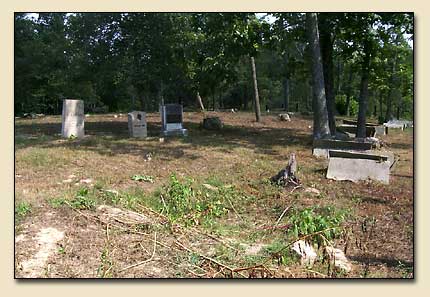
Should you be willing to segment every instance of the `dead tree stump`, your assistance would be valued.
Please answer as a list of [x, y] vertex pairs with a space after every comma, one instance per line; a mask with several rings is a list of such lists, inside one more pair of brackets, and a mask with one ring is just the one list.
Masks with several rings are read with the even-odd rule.
[[286, 187], [291, 185], [296, 186], [298, 186], [300, 181], [299, 180], [296, 176], [297, 167], [297, 163], [296, 158], [294, 153], [293, 152], [290, 156], [287, 166], [283, 169], [277, 174], [269, 179], [272, 183]]

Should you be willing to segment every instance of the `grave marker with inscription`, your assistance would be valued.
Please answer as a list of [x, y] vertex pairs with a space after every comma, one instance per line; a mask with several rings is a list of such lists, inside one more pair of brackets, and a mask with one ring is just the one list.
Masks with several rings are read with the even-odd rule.
[[128, 128], [130, 137], [146, 138], [147, 136], [147, 130], [146, 113], [141, 111], [134, 111], [129, 113], [128, 114]]
[[68, 138], [73, 137], [81, 138], [85, 136], [84, 129], [84, 121], [85, 117], [84, 112], [84, 101], [82, 100], [68, 99], [63, 100], [62, 119], [62, 129], [61, 131], [62, 137]]
[[183, 110], [182, 105], [178, 104], [166, 104], [160, 106], [160, 110], [162, 123], [162, 131], [165, 136], [172, 135], [176, 135], [180, 134], [186, 136], [187, 134], [187, 130], [183, 128]]

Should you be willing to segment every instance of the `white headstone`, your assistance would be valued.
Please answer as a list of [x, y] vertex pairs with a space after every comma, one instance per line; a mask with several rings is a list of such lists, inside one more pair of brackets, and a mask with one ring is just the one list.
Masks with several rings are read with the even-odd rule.
[[78, 138], [82, 138], [85, 134], [84, 129], [84, 121], [85, 117], [84, 112], [84, 100], [65, 99], [63, 100], [62, 119], [62, 129], [61, 133], [63, 137], [68, 138], [74, 136]]
[[129, 113], [128, 114], [128, 123], [129, 135], [132, 137], [144, 138], [147, 137], [147, 128], [146, 117], [146, 113], [141, 111], [134, 111]]

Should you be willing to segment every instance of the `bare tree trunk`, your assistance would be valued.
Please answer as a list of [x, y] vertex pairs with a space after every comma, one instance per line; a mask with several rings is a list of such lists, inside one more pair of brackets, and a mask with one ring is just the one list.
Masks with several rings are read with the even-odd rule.
[[368, 101], [368, 94], [369, 92], [368, 87], [369, 79], [370, 63], [371, 45], [370, 40], [365, 40], [364, 45], [364, 58], [362, 64], [362, 74], [360, 91], [359, 104], [359, 109], [357, 121], [357, 130], [356, 134], [357, 138], [366, 138], [366, 116]]
[[353, 72], [352, 65], [350, 68], [348, 82], [346, 98], [346, 115], [349, 116], [350, 116], [350, 109], [349, 109], [351, 94], [352, 90]]
[[323, 138], [330, 134], [326, 101], [323, 70], [319, 41], [319, 37], [317, 15], [316, 13], [306, 13], [306, 27], [311, 50], [312, 64], [313, 112], [313, 117], [314, 121], [313, 134], [314, 139]]
[[204, 111], [205, 110], [204, 107], [201, 96], [200, 95], [198, 91], [196, 94], [196, 97], [201, 109], [201, 111]]
[[252, 76], [254, 88], [254, 104], [256, 117], [256, 121], [260, 123], [261, 117], [260, 105], [259, 98], [258, 89], [256, 71], [255, 62], [254, 57], [250, 56], [252, 71]]
[[320, 38], [322, 59], [325, 89], [326, 101], [329, 125], [331, 135], [336, 135], [335, 116], [335, 109], [334, 86], [334, 79], [333, 48], [333, 43], [334, 41], [331, 33], [331, 29], [324, 13], [319, 20], [320, 30]]
[[284, 92], [284, 110], [287, 111], [289, 110], [289, 79], [287, 78], [285, 78], [283, 82]]
[[393, 119], [393, 115], [392, 106], [394, 99], [393, 101], [395, 94], [395, 89], [397, 88], [396, 84], [397, 80], [396, 76], [397, 60], [397, 51], [395, 51], [394, 56], [391, 75], [389, 93], [388, 92], [387, 103], [387, 107], [385, 119], [386, 122]]
[[[287, 111], [289, 110], [289, 70], [288, 68], [287, 69], [284, 80], [283, 80], [284, 98], [284, 110]], [[287, 67], [288, 67], [288, 55], [286, 52], [284, 55], [284, 59], [285, 67]]]

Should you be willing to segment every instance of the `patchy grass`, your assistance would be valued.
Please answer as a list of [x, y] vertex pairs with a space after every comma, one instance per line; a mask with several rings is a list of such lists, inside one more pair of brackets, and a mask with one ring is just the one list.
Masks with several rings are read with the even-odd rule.
[[[49, 262], [44, 277], [295, 277], [380, 277], [413, 278], [413, 128], [394, 132], [382, 137], [385, 148], [394, 152], [398, 160], [393, 168], [389, 186], [373, 182], [356, 183], [333, 181], [325, 178], [327, 161], [312, 156], [311, 117], [293, 115], [291, 122], [280, 122], [275, 115], [265, 115], [260, 123], [256, 123], [252, 113], [208, 113], [220, 117], [226, 128], [216, 132], [201, 130], [198, 124], [204, 118], [202, 113], [185, 113], [184, 120], [190, 136], [166, 138], [164, 142], [159, 141], [159, 114], [147, 114], [149, 138], [145, 139], [128, 138], [126, 116], [115, 118], [111, 115], [95, 115], [85, 119], [86, 136], [82, 139], [60, 139], [61, 117], [53, 116], [31, 120], [18, 119], [15, 123], [15, 174], [17, 227], [30, 238], [40, 229], [53, 226], [65, 232], [66, 236]], [[353, 270], [348, 274], [332, 271], [327, 263], [319, 259], [311, 270], [302, 266], [290, 247], [298, 237], [337, 227], [343, 232], [325, 233], [325, 239], [346, 252], [353, 265]], [[153, 221], [150, 225], [121, 222], [105, 224], [98, 217], [97, 206], [103, 204], [133, 211]], [[269, 183], [269, 179], [285, 166], [294, 151], [298, 162], [298, 175], [302, 187], [285, 189]], [[30, 239], [16, 243], [16, 266], [37, 252]], [[33, 224], [26, 224], [25, 217], [31, 217]], [[149, 262], [127, 268], [145, 260]], [[17, 267], [18, 278], [21, 272]]]
[[31, 204], [25, 201], [24, 201], [17, 203], [15, 206], [15, 223], [18, 223], [24, 219], [31, 211]]

